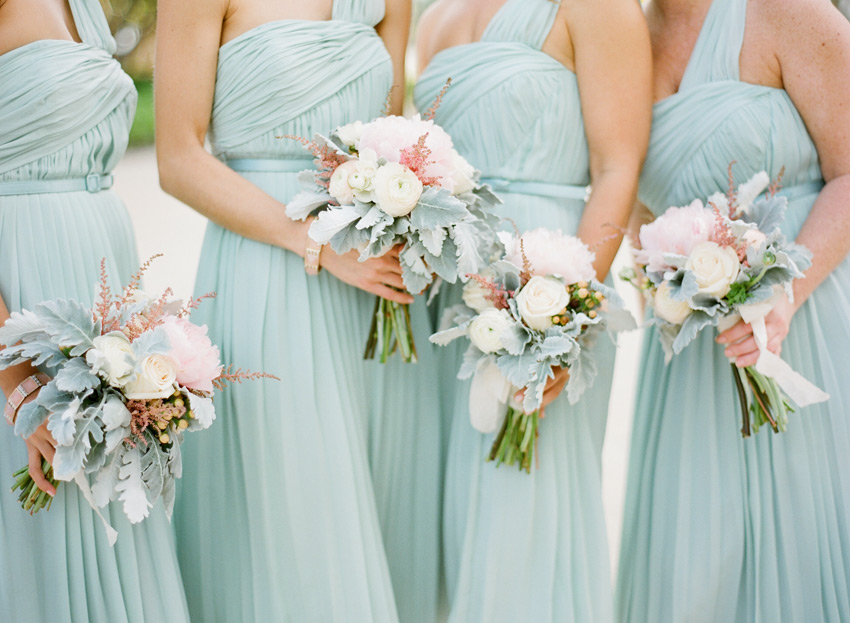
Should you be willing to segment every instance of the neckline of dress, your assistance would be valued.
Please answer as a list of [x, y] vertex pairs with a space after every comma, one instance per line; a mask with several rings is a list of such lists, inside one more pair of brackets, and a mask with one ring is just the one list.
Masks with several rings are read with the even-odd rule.
[[653, 103], [653, 109], [659, 108], [682, 96], [686, 96], [707, 88], [715, 89], [719, 86], [729, 86], [738, 85], [742, 88], [749, 88], [763, 90], [770, 92], [777, 92], [787, 97], [787, 92], [784, 88], [747, 82], [739, 80], [729, 79], [716, 81], [705, 82], [683, 90], [679, 90]]
[[13, 57], [22, 51], [41, 46], [57, 45], [59, 46], [66, 45], [75, 48], [100, 50], [98, 51], [106, 52], [99, 47], [83, 42], [79, 42], [74, 40], [62, 39], [39, 39], [17, 47], [0, 55], [0, 61], [9, 57]]
[[288, 18], [286, 19], [272, 20], [258, 25], [251, 28], [238, 35], [232, 39], [219, 46], [219, 53], [234, 44], [255, 35], [259, 32], [270, 28], [274, 28], [290, 24], [313, 25], [319, 26], [333, 24], [350, 24], [364, 27], [364, 28], [374, 31], [374, 27], [359, 23], [336, 19], [323, 20], [297, 19]]
[[437, 59], [446, 53], [451, 53], [460, 52], [470, 47], [487, 46], [513, 46], [525, 48], [530, 53], [541, 56], [551, 61], [558, 68], [562, 69], [572, 76], [576, 77], [576, 72], [567, 67], [562, 63], [550, 55], [523, 42], [507, 41], [486, 41], [480, 40], [447, 47], [440, 50], [434, 54], [426, 67], [420, 73], [420, 78], [431, 69]]

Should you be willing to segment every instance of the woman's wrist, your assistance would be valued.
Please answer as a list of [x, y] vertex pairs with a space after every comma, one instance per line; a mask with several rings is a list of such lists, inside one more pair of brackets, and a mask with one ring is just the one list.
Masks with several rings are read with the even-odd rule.
[[6, 398], [18, 387], [17, 386], [27, 378], [40, 372], [28, 362], [26, 362], [6, 369], [0, 372], [0, 390]]

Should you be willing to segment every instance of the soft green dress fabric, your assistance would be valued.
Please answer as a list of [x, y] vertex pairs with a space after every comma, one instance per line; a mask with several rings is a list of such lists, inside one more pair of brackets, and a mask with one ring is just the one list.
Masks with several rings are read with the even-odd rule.
[[[456, 380], [462, 349], [446, 349], [441, 357], [441, 389], [450, 427], [444, 501], [444, 557], [452, 623], [550, 622], [605, 623], [613, 619], [606, 533], [601, 495], [601, 456], [614, 356], [614, 345], [607, 339], [597, 345], [601, 373], [583, 399], [572, 407], [563, 396], [548, 407], [540, 428], [539, 465], [531, 474], [485, 462], [494, 437], [474, 431], [468, 417], [468, 383]], [[499, 214], [514, 220], [521, 231], [543, 226], [574, 234], [582, 214], [584, 201], [510, 192], [511, 181], [585, 186], [589, 181], [588, 148], [584, 132], [576, 75], [540, 49], [554, 21], [559, 5], [548, 0], [508, 0], [485, 30], [482, 41], [443, 50], [432, 59], [415, 88], [415, 103], [420, 110], [428, 109], [449, 76], [453, 80], [434, 119], [451, 134], [460, 153], [488, 177], [508, 180], [496, 189], [504, 200]], [[459, 286], [441, 292], [440, 308], [460, 300]]]
[[[372, 380], [362, 358], [373, 298], [324, 271], [315, 278], [306, 274], [299, 255], [245, 238], [210, 223], [206, 234], [196, 285], [197, 292], [217, 291], [217, 298], [202, 307], [195, 318], [206, 323], [226, 362], [279, 376], [281, 381], [262, 380], [234, 386], [216, 398], [217, 418], [214, 427], [185, 444], [184, 486], [175, 509], [179, 554], [192, 619], [205, 622], [395, 622], [397, 618], [368, 463], [367, 439]], [[392, 80], [391, 59], [373, 27], [383, 18], [383, 0], [335, 1], [333, 21], [278, 20], [256, 27], [220, 47], [209, 140], [216, 155], [229, 160], [248, 158], [308, 161], [292, 171], [313, 166], [301, 145], [283, 135], [310, 137], [356, 119], [368, 120], [380, 114]], [[284, 204], [300, 190], [295, 172], [251, 172], [240, 173]]]
[[[5, 423], [0, 429], [0, 618], [10, 622], [102, 623], [159, 621], [179, 623], [189, 621], [171, 527], [160, 504], [143, 523], [131, 527], [117, 503], [104, 509], [104, 515], [119, 532], [117, 544], [110, 548], [103, 526], [74, 484], [61, 484], [51, 508], [30, 517], [10, 491], [12, 473], [27, 463], [25, 443]], [[132, 82], [111, 56], [114, 46], [98, 0], [70, 0], [82, 43], [52, 40], [36, 41], [0, 56], [0, 184], [36, 180], [64, 180], [111, 172], [124, 153], [137, 98]], [[97, 193], [81, 192], [0, 196], [0, 293], [11, 312], [31, 307], [46, 299], [69, 298], [92, 302], [102, 257], [116, 288], [137, 269], [136, 248], [130, 218], [121, 200], [109, 190]]]
[[[831, 394], [829, 401], [790, 413], [787, 432], [776, 435], [767, 428], [748, 440], [740, 437], [741, 418], [728, 361], [707, 330], [667, 366], [654, 329], [645, 338], [634, 424], [617, 599], [618, 616], [624, 623], [768, 623], [837, 622], [850, 620], [850, 396], [846, 379], [850, 363], [850, 261], [844, 260], [794, 316], [781, 353], [794, 369]], [[727, 167], [732, 160], [738, 182], [763, 169], [774, 177], [785, 166], [783, 183], [790, 201], [785, 231], [793, 239], [810, 212], [818, 192], [804, 192], [805, 184], [822, 181], [816, 149], [798, 112], [786, 91], [739, 82], [739, 56], [744, 34], [747, 0], [715, 0], [704, 24], [678, 93], [656, 104], [650, 149], [641, 184], [640, 198], [656, 214], [727, 188]]]

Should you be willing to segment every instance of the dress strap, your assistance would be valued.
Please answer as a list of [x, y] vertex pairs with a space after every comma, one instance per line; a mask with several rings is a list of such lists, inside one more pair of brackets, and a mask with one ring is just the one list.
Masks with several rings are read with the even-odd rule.
[[116, 43], [110, 31], [108, 23], [99, 0], [68, 0], [77, 30], [81, 38], [82, 42], [102, 49], [112, 56], [116, 50]]
[[739, 80], [740, 51], [742, 47], [746, 22], [747, 0], [713, 0], [705, 19], [680, 86], [680, 90], [706, 83], [727, 80]]
[[553, 26], [560, 4], [560, 0], [506, 0], [505, 4], [500, 8], [487, 26], [480, 41], [501, 42], [519, 42], [540, 50]]

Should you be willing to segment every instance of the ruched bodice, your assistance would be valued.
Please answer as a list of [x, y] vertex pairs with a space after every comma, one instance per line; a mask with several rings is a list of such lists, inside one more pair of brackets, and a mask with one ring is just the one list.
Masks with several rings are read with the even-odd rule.
[[[741, 182], [762, 169], [775, 178], [784, 167], [783, 184], [785, 188], [822, 180], [816, 148], [799, 113], [785, 90], [746, 83], [739, 81], [739, 59], [746, 19], [746, 0], [716, 0], [711, 6], [678, 92], [655, 105], [651, 141], [640, 184], [639, 198], [657, 215], [672, 205], [684, 205], [696, 198], [703, 198], [728, 186], [726, 167], [735, 160], [734, 175]], [[808, 214], [810, 202], [790, 209], [786, 227], [792, 235], [796, 233]]]
[[375, 103], [385, 101], [387, 85], [392, 84], [392, 61], [374, 27], [383, 18], [384, 4], [381, 0], [360, 0], [354, 3], [337, 0], [334, 9], [334, 19], [330, 21], [287, 20], [270, 22], [248, 31], [223, 45], [219, 52], [217, 79], [210, 131], [210, 140], [214, 153], [229, 159], [250, 157], [271, 158], [304, 158], [306, 153], [300, 143], [280, 137], [291, 135], [311, 138], [315, 132], [327, 133], [337, 126], [355, 120], [369, 121], [381, 112]]
[[[589, 162], [576, 76], [559, 62], [541, 50], [558, 10], [558, 4], [547, 0], [507, 0], [485, 29], [481, 41], [444, 49], [434, 56], [420, 78], [414, 92], [415, 104], [420, 111], [429, 108], [448, 78], [452, 78], [452, 86], [448, 89], [434, 119], [451, 134], [459, 151], [472, 160], [485, 176], [513, 180], [552, 182], [584, 186], [589, 182]], [[493, 119], [498, 119], [499, 131], [493, 132]]]

